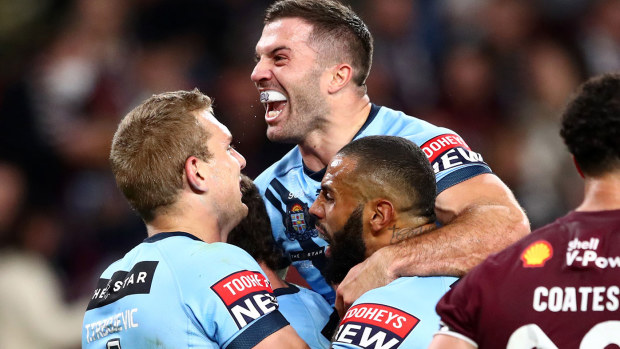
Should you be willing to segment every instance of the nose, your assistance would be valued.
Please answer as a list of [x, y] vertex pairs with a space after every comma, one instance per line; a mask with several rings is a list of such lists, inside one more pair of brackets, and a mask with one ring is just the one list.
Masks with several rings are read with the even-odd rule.
[[309, 210], [309, 213], [315, 216], [319, 219], [322, 219], [324, 216], [324, 212], [320, 203], [321, 198], [319, 196], [312, 205]]
[[241, 154], [236, 150], [234, 150], [234, 156], [237, 160], [239, 162], [240, 168], [240, 169], [244, 169], [246, 165], [246, 161], [242, 154]]
[[261, 81], [270, 80], [272, 76], [271, 71], [268, 66], [264, 59], [260, 59], [256, 64], [251, 74], [251, 79], [254, 83], [258, 83]]

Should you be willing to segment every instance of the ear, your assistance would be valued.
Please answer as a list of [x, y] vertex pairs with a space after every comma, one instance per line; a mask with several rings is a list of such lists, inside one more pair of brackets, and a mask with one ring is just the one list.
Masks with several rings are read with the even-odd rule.
[[383, 199], [375, 199], [369, 203], [371, 211], [370, 219], [369, 221], [372, 235], [377, 235], [381, 233], [384, 228], [393, 222], [395, 214], [394, 206], [390, 201]]
[[205, 171], [203, 164], [203, 161], [194, 156], [190, 156], [185, 163], [184, 169], [185, 175], [187, 179], [188, 184], [193, 192], [206, 192], [208, 188], [206, 181], [206, 173], [202, 172]]
[[353, 71], [352, 67], [348, 64], [343, 63], [333, 67], [331, 72], [332, 76], [328, 86], [328, 92], [334, 94], [332, 93], [336, 93], [342, 89], [348, 84], [352, 77]]

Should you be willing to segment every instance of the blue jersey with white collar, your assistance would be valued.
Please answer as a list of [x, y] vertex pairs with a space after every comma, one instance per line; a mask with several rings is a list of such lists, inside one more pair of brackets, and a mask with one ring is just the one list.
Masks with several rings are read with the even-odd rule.
[[103, 272], [85, 314], [82, 332], [82, 348], [218, 348], [249, 348], [288, 324], [278, 310], [278, 304], [267, 279], [254, 259], [239, 247], [223, 243], [206, 243], [187, 233], [177, 232], [173, 233], [160, 233], [148, 238]]
[[[326, 170], [313, 173], [304, 166], [299, 148], [295, 146], [291, 151], [257, 177], [254, 181], [264, 198], [276, 242], [281, 245], [290, 261], [313, 289], [322, 295], [333, 305], [335, 301], [335, 292], [319, 271], [324, 268], [326, 258], [324, 252], [327, 243], [319, 237], [315, 227], [315, 223], [308, 210], [320, 192], [320, 182]], [[388, 108], [372, 105], [369, 117], [354, 139], [372, 135], [388, 135], [404, 137], [414, 142], [425, 152], [435, 172], [438, 193], [456, 184], [483, 173], [491, 173], [490, 169], [479, 154], [472, 151], [461, 137], [451, 130], [433, 125], [425, 121]]]

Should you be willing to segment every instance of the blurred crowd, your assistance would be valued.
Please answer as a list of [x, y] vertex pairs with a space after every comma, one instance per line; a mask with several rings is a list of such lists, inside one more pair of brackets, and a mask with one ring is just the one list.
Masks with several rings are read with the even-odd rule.
[[[233, 132], [236, 148], [247, 158], [246, 174], [253, 178], [288, 151], [292, 145], [272, 144], [265, 138], [264, 110], [249, 76], [254, 64], [254, 48], [262, 28], [262, 14], [270, 0], [0, 0], [0, 241], [2, 249], [43, 256], [58, 278], [64, 301], [78, 300], [91, 291], [102, 268], [145, 238], [144, 228], [116, 188], [108, 166], [109, 144], [120, 117], [152, 93], [197, 87], [215, 100], [215, 115]], [[566, 100], [578, 84], [594, 74], [620, 70], [620, 0], [353, 0], [348, 2], [368, 24], [375, 40], [375, 54], [368, 85], [370, 100], [455, 130], [475, 149], [515, 193], [535, 228], [555, 219], [581, 201], [580, 180], [558, 135], [558, 116]]]

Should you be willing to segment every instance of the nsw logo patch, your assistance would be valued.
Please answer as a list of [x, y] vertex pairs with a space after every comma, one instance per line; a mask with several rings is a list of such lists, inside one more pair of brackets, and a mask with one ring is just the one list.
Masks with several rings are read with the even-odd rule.
[[353, 306], [349, 309], [342, 320], [335, 338], [336, 342], [356, 345], [365, 348], [380, 348], [385, 349], [398, 348], [407, 336], [420, 321], [418, 318], [399, 309], [384, 305], [369, 303], [364, 303]]
[[249, 323], [277, 309], [278, 305], [269, 282], [261, 273], [245, 270], [231, 274], [217, 282], [211, 288], [225, 304], [229, 312], [235, 321], [239, 329], [243, 328]]
[[287, 211], [285, 217], [286, 235], [289, 240], [305, 241], [318, 236], [316, 229], [314, 227], [315, 223], [313, 217], [310, 215], [308, 207], [305, 203], [300, 202], [296, 202], [287, 206]]

